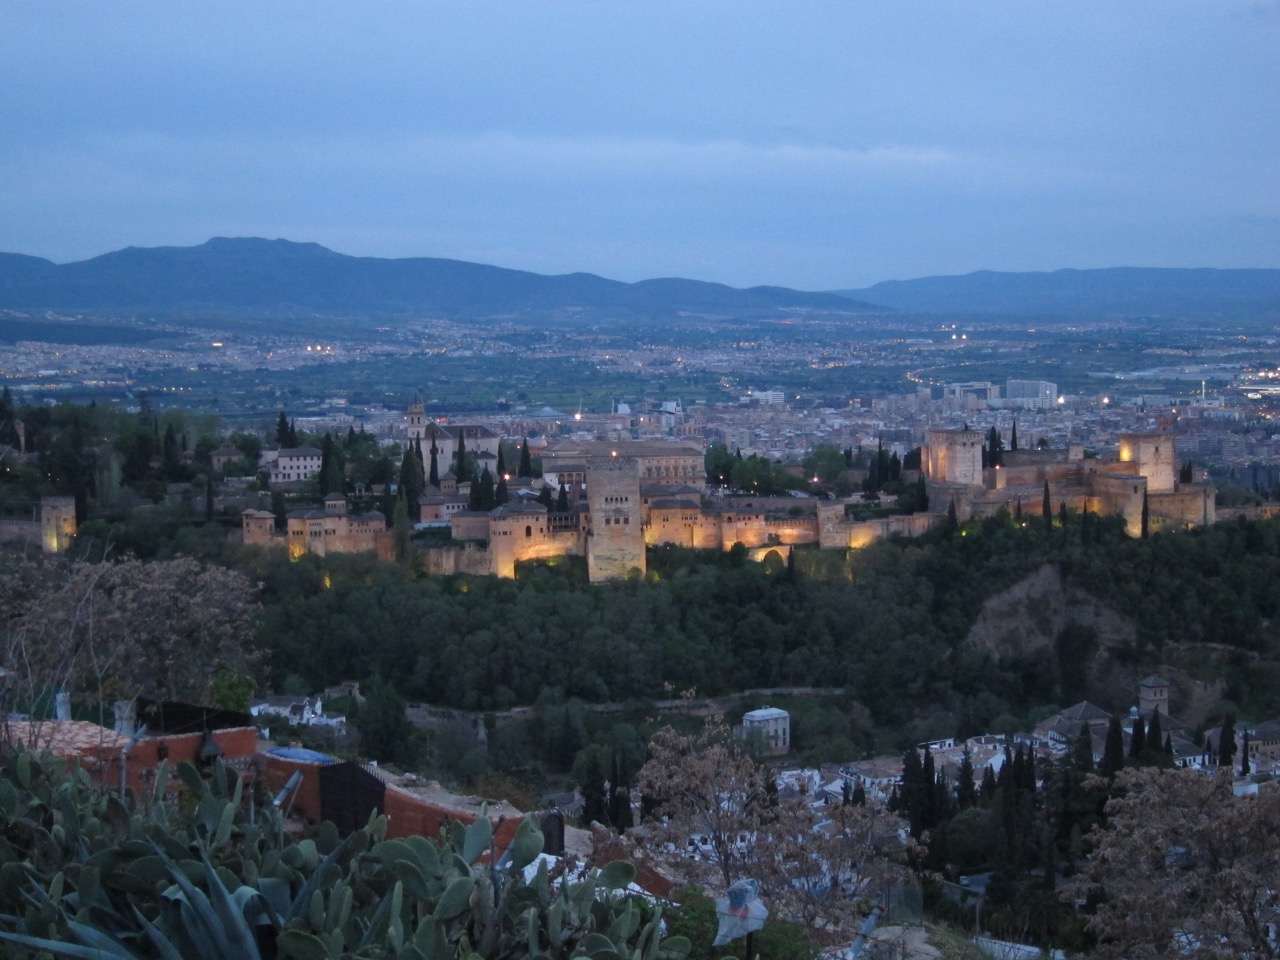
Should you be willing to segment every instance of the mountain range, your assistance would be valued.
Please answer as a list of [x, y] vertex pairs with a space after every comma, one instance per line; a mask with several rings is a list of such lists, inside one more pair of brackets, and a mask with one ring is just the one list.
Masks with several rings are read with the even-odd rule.
[[657, 279], [628, 284], [585, 273], [551, 276], [454, 260], [431, 258], [387, 259], [341, 255], [317, 244], [255, 238], [216, 238], [194, 247], [129, 248], [68, 265], [19, 254], [0, 254], [0, 308], [119, 313], [158, 312], [173, 314], [269, 316], [435, 316], [452, 318], [518, 316], [675, 319], [683, 315], [734, 318], [782, 312], [852, 314], [877, 309], [840, 295], [766, 287], [743, 289], [686, 279]]
[[1164, 316], [1280, 319], [1280, 270], [1122, 268], [1031, 273], [983, 272], [878, 283], [864, 289], [811, 292], [768, 286], [739, 289], [716, 283], [670, 278], [626, 283], [584, 273], [551, 276], [455, 260], [434, 258], [388, 259], [342, 255], [316, 244], [256, 238], [215, 238], [194, 247], [128, 248], [66, 265], [22, 254], [0, 253], [0, 309], [113, 314], [146, 313], [304, 319], [308, 317], [374, 317], [511, 318], [578, 321], [624, 319], [672, 322], [689, 316], [724, 320], [789, 315], [836, 317], [883, 313], [1107, 318]]
[[1204, 316], [1264, 318], [1269, 316], [1280, 319], [1280, 269], [1192, 269], [1123, 267], [1085, 270], [1065, 269], [1049, 272], [1003, 272], [983, 271], [957, 276], [938, 276], [902, 281], [884, 281], [867, 288], [835, 291], [843, 295], [909, 313], [1061, 316], [1066, 317]]

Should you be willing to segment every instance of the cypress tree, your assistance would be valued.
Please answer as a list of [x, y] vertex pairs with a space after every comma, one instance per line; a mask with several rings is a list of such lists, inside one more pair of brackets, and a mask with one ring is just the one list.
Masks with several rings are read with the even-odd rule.
[[428, 481], [431, 486], [439, 488], [440, 482], [438, 460], [439, 450], [436, 441], [436, 433], [433, 428], [431, 438], [431, 443], [429, 453], [429, 474]]
[[553, 498], [549, 484], [544, 483], [538, 494], [538, 502], [549, 510], [553, 505]]
[[557, 512], [566, 513], [570, 510], [567, 488], [564, 483], [561, 483], [559, 489], [556, 505]]
[[1007, 860], [1017, 874], [1022, 859], [1022, 846], [1019, 827], [1019, 785], [1022, 778], [1021, 768], [1023, 763], [1022, 748], [1020, 744], [1012, 762], [1002, 767], [1000, 778], [999, 805], [1000, 817]]
[[1050, 529], [1052, 529], [1053, 519], [1050, 490], [1047, 478], [1044, 482], [1042, 504], [1042, 515], [1046, 525]]
[[287, 448], [290, 444], [290, 432], [289, 423], [285, 411], [281, 410], [279, 414], [277, 423], [276, 434], [276, 442], [278, 448]]
[[1235, 729], [1235, 720], [1234, 715], [1228, 714], [1221, 729], [1218, 747], [1218, 766], [1230, 768], [1233, 762], [1236, 750]]
[[1141, 509], [1140, 530], [1140, 536], [1144, 539], [1148, 538], [1149, 534], [1149, 504], [1147, 492], [1144, 489]]
[[911, 837], [919, 838], [924, 828], [922, 820], [924, 801], [923, 792], [923, 771], [919, 754], [913, 745], [904, 750], [903, 763], [902, 786], [900, 805], [909, 822]]
[[465, 440], [465, 428], [458, 427], [458, 441], [455, 455], [456, 459], [455, 475], [459, 483], [466, 482], [472, 479], [467, 459], [467, 454]]
[[478, 482], [480, 489], [481, 509], [486, 510], [491, 510], [496, 505], [494, 479], [487, 466], [485, 464]]
[[409, 555], [411, 530], [406, 497], [403, 488], [397, 496], [393, 513], [392, 526], [397, 560], [402, 563], [407, 563]]
[[1011, 452], [1016, 452], [1018, 448], [1017, 427], [1016, 418], [1015, 418], [1012, 425], [1010, 444], [1009, 448]]
[[509, 494], [507, 482], [504, 475], [500, 475], [496, 483], [494, 497], [495, 505], [501, 505], [509, 502]]
[[498, 451], [495, 469], [497, 478], [502, 478], [506, 473], [504, 450], [504, 443], [500, 440], [498, 446]]
[[995, 775], [989, 764], [984, 770], [979, 797], [981, 804], [985, 807], [990, 806], [997, 790], [997, 783]]
[[1129, 759], [1134, 761], [1136, 765], [1140, 763], [1143, 752], [1146, 747], [1146, 739], [1144, 725], [1141, 716], [1134, 717], [1131, 733]]
[[977, 801], [977, 795], [971, 753], [967, 743], [963, 752], [957, 780], [957, 801], [961, 810], [966, 809], [975, 805]]
[[1113, 715], [1109, 723], [1103, 756], [1099, 768], [1099, 772], [1103, 777], [1111, 778], [1123, 768], [1125, 763], [1123, 737], [1123, 730], [1118, 715]]
[[1024, 783], [1024, 773], [1025, 759], [1022, 744], [1018, 744], [1006, 778], [1004, 768], [1001, 772], [1004, 781], [1003, 786], [1014, 791], [1021, 789]]
[[919, 475], [915, 483], [917, 511], [922, 512], [927, 512], [929, 505], [929, 501], [926, 482], [923, 475]]
[[170, 475], [179, 466], [179, 449], [177, 433], [171, 422], [166, 428], [162, 444], [162, 459], [166, 470]]
[[1165, 738], [1161, 727], [1160, 710], [1155, 710], [1152, 714], [1145, 733], [1145, 749], [1147, 753], [1148, 760], [1158, 765], [1163, 765], [1163, 744]]
[[865, 789], [860, 781], [855, 787], [852, 793], [852, 804], [856, 806], [865, 806], [867, 802], [867, 797]]
[[932, 798], [932, 810], [933, 824], [931, 829], [936, 828], [949, 821], [956, 814], [956, 805], [954, 793], [948, 780], [945, 770], [939, 770], [936, 776]]
[[417, 499], [421, 494], [424, 488], [424, 482], [421, 460], [410, 445], [405, 451], [402, 459], [399, 476], [399, 487], [406, 500], [417, 504]]
[[579, 782], [579, 788], [584, 800], [583, 815], [583, 822], [587, 824], [594, 822], [609, 825], [609, 806], [607, 802], [607, 779], [600, 754], [604, 748], [594, 745], [584, 748], [574, 766], [574, 773]]
[[921, 766], [919, 798], [920, 812], [920, 821], [924, 829], [931, 829], [938, 822], [941, 812], [937, 807], [935, 786], [937, 781], [935, 764], [930, 748], [926, 745]]
[[1021, 500], [1019, 497], [1015, 502], [1015, 507], [1014, 520], [1020, 522], [1022, 519], [1022, 509]]
[[322, 445], [321, 466], [318, 478], [319, 493], [323, 496], [329, 493], [341, 491], [344, 485], [344, 476], [341, 460], [341, 456], [335, 449], [335, 445], [331, 434], [326, 433]]
[[1082, 774], [1092, 773], [1094, 769], [1092, 735], [1089, 727], [1084, 724], [1074, 743], [1072, 759], [1074, 768]]
[[525, 436], [522, 443], [518, 467], [517, 476], [521, 478], [525, 478], [532, 477], [532, 468], [528, 440], [527, 436]]
[[1248, 776], [1251, 772], [1249, 752], [1249, 737], [1247, 729], [1243, 733], [1242, 740], [1241, 753], [1242, 759], [1240, 769], [1241, 776]]
[[631, 794], [631, 777], [621, 750], [616, 747], [613, 752], [609, 794], [608, 814], [612, 826], [620, 832], [624, 832], [633, 825], [630, 794]]
[[289, 424], [288, 433], [288, 447], [297, 447], [298, 443], [298, 437], [296, 429], [296, 420], [291, 420]]

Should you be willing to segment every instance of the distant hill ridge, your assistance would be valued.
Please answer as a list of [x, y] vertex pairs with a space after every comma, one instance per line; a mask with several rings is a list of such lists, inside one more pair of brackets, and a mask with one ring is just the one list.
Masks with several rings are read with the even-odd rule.
[[655, 279], [630, 284], [584, 273], [550, 276], [455, 260], [432, 258], [387, 259], [342, 255], [317, 244], [255, 238], [215, 238], [195, 247], [128, 248], [83, 261], [61, 265], [22, 254], [0, 254], [0, 309], [207, 314], [353, 316], [419, 315], [448, 317], [541, 316], [623, 317], [671, 320], [687, 314], [729, 318], [781, 312], [804, 312], [834, 315], [881, 311], [836, 294], [803, 292], [776, 287], [737, 289], [719, 284], [680, 279]]
[[1280, 317], [1280, 269], [1143, 268], [1121, 267], [1117, 268], [1018, 273], [985, 271], [955, 276], [937, 276], [901, 281], [885, 281], [866, 288], [837, 291], [841, 295], [911, 313], [1119, 317], [1151, 315]]

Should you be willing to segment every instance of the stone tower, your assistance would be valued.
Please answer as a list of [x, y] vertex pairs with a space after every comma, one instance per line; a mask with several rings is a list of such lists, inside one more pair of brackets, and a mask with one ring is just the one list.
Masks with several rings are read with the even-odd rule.
[[642, 574], [646, 571], [645, 545], [639, 485], [640, 469], [638, 460], [632, 457], [588, 457], [585, 473], [590, 519], [587, 537], [588, 572], [590, 581], [597, 582], [624, 578], [635, 569]]
[[1174, 440], [1171, 434], [1157, 433], [1123, 434], [1120, 439], [1118, 460], [1124, 463], [1136, 463], [1136, 474], [1147, 477], [1147, 491], [1152, 494], [1174, 492], [1177, 469]]
[[425, 404], [420, 392], [415, 392], [406, 412], [406, 425], [408, 438], [411, 440], [424, 438], [426, 429]]
[[1168, 700], [1169, 686], [1167, 681], [1156, 675], [1150, 675], [1139, 682], [1139, 707], [1141, 715], [1148, 717], [1157, 712], [1169, 716]]
[[927, 435], [927, 456], [924, 462], [927, 478], [935, 482], [979, 486], [983, 484], [982, 467], [982, 455], [983, 435], [975, 430], [930, 429]]
[[41, 499], [41, 536], [43, 552], [51, 554], [62, 552], [68, 548], [77, 531], [74, 497], [52, 496]]
[[244, 544], [261, 545], [270, 545], [275, 532], [275, 515], [270, 511], [251, 509], [246, 509], [242, 514], [242, 526], [243, 540]]

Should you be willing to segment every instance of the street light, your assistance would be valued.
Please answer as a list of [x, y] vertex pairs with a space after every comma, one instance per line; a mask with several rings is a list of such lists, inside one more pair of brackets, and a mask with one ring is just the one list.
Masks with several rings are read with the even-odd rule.
[[279, 809], [290, 794], [296, 791], [302, 780], [303, 774], [301, 770], [297, 770], [291, 776], [273, 800], [273, 807]]

